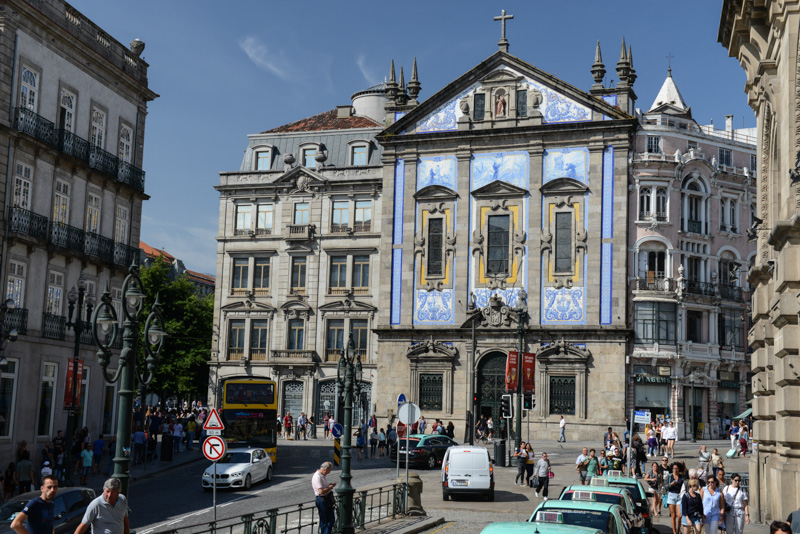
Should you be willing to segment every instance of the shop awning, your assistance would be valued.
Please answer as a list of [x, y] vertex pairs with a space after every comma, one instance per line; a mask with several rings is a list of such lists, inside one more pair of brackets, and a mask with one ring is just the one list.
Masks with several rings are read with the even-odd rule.
[[738, 420], [743, 419], [751, 415], [752, 412], [752, 408], [749, 408], [739, 415], [733, 418], [734, 420]]

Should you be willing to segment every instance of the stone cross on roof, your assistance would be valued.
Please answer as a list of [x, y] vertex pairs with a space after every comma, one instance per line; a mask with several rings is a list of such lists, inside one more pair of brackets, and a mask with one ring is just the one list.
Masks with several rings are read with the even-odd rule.
[[498, 44], [501, 51], [508, 53], [509, 45], [508, 41], [506, 38], [506, 20], [514, 19], [514, 15], [506, 15], [506, 11], [503, 9], [500, 16], [494, 17], [494, 21], [501, 21], [501, 39]]

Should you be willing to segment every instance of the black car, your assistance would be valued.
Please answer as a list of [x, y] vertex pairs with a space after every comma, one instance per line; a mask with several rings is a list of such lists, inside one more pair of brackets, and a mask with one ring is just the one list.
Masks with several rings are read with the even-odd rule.
[[[87, 507], [96, 496], [93, 490], [80, 487], [59, 488], [53, 501], [55, 514], [54, 529], [56, 534], [73, 533], [80, 523]], [[13, 520], [31, 499], [42, 496], [40, 491], [26, 493], [12, 498], [0, 507], [0, 534], [9, 534], [14, 532], [10, 527]]]
[[[459, 444], [447, 436], [435, 434], [413, 434], [409, 436], [408, 454], [406, 454], [406, 439], [401, 437], [398, 441], [401, 459], [401, 464], [405, 465], [401, 458], [408, 458], [409, 466], [414, 465], [423, 466], [432, 469], [441, 464], [447, 448]], [[391, 448], [390, 455], [390, 459], [397, 462], [397, 443]]]

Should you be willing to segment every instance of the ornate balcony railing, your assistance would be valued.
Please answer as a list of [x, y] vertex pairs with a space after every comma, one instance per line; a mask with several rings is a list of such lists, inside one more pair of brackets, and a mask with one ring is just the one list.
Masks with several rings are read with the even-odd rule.
[[15, 207], [10, 209], [9, 227], [10, 231], [16, 232], [45, 240], [47, 239], [48, 226], [48, 218], [22, 208]]
[[687, 232], [693, 233], [702, 234], [703, 225], [702, 221], [691, 220], [687, 220]]
[[325, 352], [326, 357], [324, 361], [331, 362], [337, 362], [341, 356], [342, 348], [327, 348]]
[[267, 353], [268, 353], [267, 349], [257, 348], [251, 348], [250, 353], [250, 357], [251, 361], [267, 361]]
[[4, 332], [9, 332], [14, 329], [16, 329], [18, 334], [23, 335], [27, 335], [27, 330], [28, 310], [24, 308], [15, 308], [6, 310], [4, 321]]
[[287, 226], [287, 232], [285, 236], [285, 240], [306, 240], [310, 239], [313, 227], [312, 225], [308, 224], [292, 224]]
[[113, 240], [92, 232], [85, 232], [84, 251], [86, 255], [95, 257], [101, 260], [111, 263], [114, 259], [114, 244]]
[[94, 345], [94, 341], [91, 329], [87, 329], [81, 332], [80, 341], [81, 344], [92, 345]]
[[329, 295], [346, 295], [350, 292], [348, 288], [346, 287], [329, 287], [328, 292]]
[[719, 287], [720, 295], [722, 299], [734, 301], [741, 302], [743, 297], [743, 292], [741, 287], [720, 284]]
[[256, 235], [271, 235], [272, 233], [272, 229], [271, 227], [269, 228], [257, 228], [256, 231]]
[[707, 296], [713, 296], [715, 293], [714, 283], [691, 280], [686, 280], [686, 292], [691, 294]]
[[351, 292], [355, 295], [365, 295], [369, 294], [369, 287], [353, 287]]
[[30, 135], [39, 140], [52, 145], [54, 142], [54, 123], [26, 108], [15, 108], [14, 121], [14, 125], [17, 130]]
[[129, 267], [137, 257], [139, 253], [139, 249], [137, 248], [131, 247], [122, 243], [114, 243], [113, 260], [113, 264], [125, 267]]
[[89, 157], [90, 145], [88, 141], [65, 129], [60, 129], [56, 131], [56, 148], [62, 152], [86, 162], [89, 162]]
[[350, 227], [345, 224], [332, 224], [331, 227], [330, 232], [333, 233], [347, 233], [351, 231]]
[[244, 348], [230, 347], [228, 349], [228, 360], [242, 360], [244, 357]]
[[63, 223], [56, 223], [51, 223], [50, 242], [54, 245], [82, 252], [84, 249], [85, 239], [83, 230]]
[[49, 339], [64, 340], [65, 338], [66, 324], [66, 317], [45, 312], [43, 315], [42, 337]]
[[118, 165], [118, 171], [117, 175], [120, 182], [127, 184], [136, 189], [143, 192], [144, 191], [145, 177], [145, 172], [142, 170], [127, 162], [120, 161]]
[[89, 150], [89, 166], [110, 175], [118, 175], [118, 158], [112, 154], [96, 146], [91, 146]]
[[370, 232], [371, 230], [371, 222], [367, 222], [365, 223], [356, 223], [353, 227], [353, 232], [359, 233], [360, 232]]
[[635, 290], [658, 291], [675, 291], [675, 281], [672, 279], [664, 277], [656, 277], [652, 278], [649, 277], [645, 278], [639, 278], [635, 279]]

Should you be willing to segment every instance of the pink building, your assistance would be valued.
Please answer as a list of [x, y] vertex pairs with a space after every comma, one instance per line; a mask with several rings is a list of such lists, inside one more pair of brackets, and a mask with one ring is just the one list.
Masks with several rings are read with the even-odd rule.
[[724, 431], [726, 420], [745, 412], [750, 395], [749, 380], [750, 359], [747, 344], [749, 289], [746, 276], [755, 252], [755, 243], [748, 241], [748, 230], [753, 223], [756, 201], [756, 143], [754, 129], [732, 129], [732, 116], [726, 117], [725, 131], [697, 124], [682, 97], [670, 72], [648, 112], [636, 111], [641, 125], [636, 135], [629, 184], [629, 242], [630, 320], [634, 333], [627, 359], [629, 378], [628, 409], [646, 410], [676, 422], [681, 440], [689, 438], [693, 416], [697, 438], [714, 438]]

